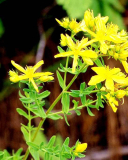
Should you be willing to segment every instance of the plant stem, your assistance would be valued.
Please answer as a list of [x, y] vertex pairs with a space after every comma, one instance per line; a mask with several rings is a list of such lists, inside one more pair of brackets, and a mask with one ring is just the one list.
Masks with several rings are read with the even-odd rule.
[[[64, 89], [66, 86], [66, 79], [67, 71], [65, 71], [64, 76]], [[67, 57], [66, 64], [65, 68], [67, 69], [69, 60], [69, 57]]]
[[[77, 109], [81, 109], [88, 106], [89, 105], [94, 103], [98, 100], [95, 100], [85, 105], [80, 105], [82, 106], [77, 107]], [[63, 111], [58, 111], [60, 112], [57, 112], [49, 114], [49, 115], [62, 114], [63, 114]], [[70, 108], [69, 111], [70, 113], [70, 111], [74, 111], [75, 110], [74, 106], [73, 108]]]
[[[67, 91], [69, 88], [73, 83], [78, 76], [79, 74], [87, 65], [85, 65], [85, 62], [80, 69], [78, 74], [74, 75], [74, 76], [70, 82], [66, 87], [59, 95], [51, 105], [47, 111], [46, 110], [46, 115], [48, 115], [58, 102], [61, 98], [64, 91]], [[32, 143], [34, 141], [37, 135], [45, 120], [46, 119], [42, 119], [39, 124], [35, 133], [32, 139]], [[29, 154], [29, 150], [28, 148], [23, 159], [24, 160], [26, 160]]]

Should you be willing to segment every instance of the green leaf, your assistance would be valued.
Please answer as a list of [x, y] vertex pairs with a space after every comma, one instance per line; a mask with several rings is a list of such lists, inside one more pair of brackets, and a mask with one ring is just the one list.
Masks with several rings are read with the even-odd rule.
[[52, 136], [48, 143], [47, 147], [49, 148], [53, 147], [54, 144], [56, 139], [56, 136]]
[[65, 52], [60, 46], [56, 47], [58, 48], [59, 53], [61, 53]]
[[47, 117], [45, 112], [43, 108], [44, 107], [39, 107], [39, 111], [38, 112], [40, 116], [41, 117], [45, 119]]
[[98, 92], [97, 95], [97, 103], [99, 104], [96, 104], [102, 108], [104, 108], [104, 105], [102, 104], [101, 93], [102, 92]]
[[95, 116], [91, 111], [89, 107], [87, 107], [87, 111], [90, 116]]
[[40, 100], [45, 98], [49, 96], [50, 94], [51, 93], [47, 90], [37, 95], [37, 98]]
[[20, 98], [20, 100], [23, 104], [24, 103], [28, 104], [34, 102], [34, 99], [28, 98]]
[[[113, 23], [118, 25], [120, 29], [124, 29], [127, 27], [125, 27], [121, 13], [120, 14], [118, 10], [113, 8], [112, 5], [111, 6], [108, 2], [107, 4], [105, 0], [103, 4], [104, 6], [103, 5], [104, 11], [104, 15], [109, 17], [109, 22], [113, 22]], [[115, 3], [115, 6], [117, 6], [117, 3]]]
[[103, 65], [100, 59], [97, 58], [94, 62], [95, 62], [95, 64], [99, 67], [103, 67]]
[[53, 120], [63, 119], [63, 117], [57, 114], [53, 114], [55, 115], [48, 115], [47, 118], [49, 118]]
[[1, 19], [0, 17], [0, 38], [1, 38], [5, 31], [2, 20]]
[[72, 100], [72, 101], [74, 104], [74, 108], [77, 109], [79, 101]]
[[18, 113], [28, 119], [29, 118], [26, 112], [19, 108], [16, 109]]
[[63, 90], [65, 83], [64, 85], [64, 81], [62, 77], [58, 71], [56, 72], [59, 83], [59, 84]]
[[86, 101], [86, 96], [84, 95], [80, 97], [82, 104], [83, 105], [85, 105]]
[[38, 151], [39, 150], [39, 146], [36, 144], [32, 142], [27, 142], [28, 146], [32, 147], [35, 151]]
[[92, 0], [87, 0], [89, 1], [83, 0], [56, 0], [58, 4], [63, 6], [63, 7], [67, 12], [69, 17], [72, 18], [78, 18], [82, 19], [85, 11], [86, 9], [90, 8], [90, 6], [92, 2]]
[[27, 130], [22, 126], [21, 129], [22, 132], [26, 141], [29, 141], [29, 134]]
[[16, 155], [16, 156], [20, 156], [23, 150], [22, 148], [21, 148], [17, 150]]
[[69, 93], [63, 93], [62, 96], [62, 101], [61, 99], [62, 107], [63, 112], [67, 114], [69, 112], [70, 100]]
[[81, 83], [80, 87], [80, 91], [83, 91], [84, 90], [86, 85], [84, 81], [83, 83]]
[[65, 121], [68, 126], [70, 126], [67, 119], [67, 116], [64, 114]]
[[45, 153], [45, 158], [43, 159], [48, 160], [49, 160], [50, 156], [48, 152]]
[[81, 114], [82, 113], [78, 110], [75, 110], [76, 113], [79, 117]]
[[39, 151], [36, 150], [32, 148], [29, 149], [29, 150], [31, 154], [35, 160], [40, 160], [39, 155]]

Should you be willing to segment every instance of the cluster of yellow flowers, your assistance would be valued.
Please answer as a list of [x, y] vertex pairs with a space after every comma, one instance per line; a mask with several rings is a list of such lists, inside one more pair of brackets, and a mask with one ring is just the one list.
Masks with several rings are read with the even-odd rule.
[[[61, 38], [60, 43], [62, 47], [67, 45], [67, 51], [55, 55], [55, 58], [62, 57], [73, 57], [72, 72], [74, 74], [78, 65], [78, 59], [81, 58], [85, 64], [90, 65], [94, 65], [94, 62], [97, 58], [106, 56], [111, 57], [121, 62], [124, 68], [126, 73], [128, 73], [128, 65], [127, 61], [128, 53], [128, 40], [127, 42], [128, 37], [127, 33], [123, 30], [119, 31], [119, 27], [111, 23], [107, 23], [109, 17], [101, 17], [100, 13], [96, 18], [93, 14], [93, 11], [87, 10], [84, 15], [84, 19], [78, 23], [75, 19], [69, 20], [69, 18], [63, 18], [62, 22], [56, 19], [59, 24], [66, 29], [71, 31], [71, 36], [67, 35], [61, 34]], [[117, 99], [120, 99], [128, 95], [128, 78], [125, 73], [121, 72], [120, 68], [114, 68], [112, 69], [107, 66], [100, 66], [96, 67], [92, 67], [92, 70], [98, 74], [92, 77], [88, 84], [89, 85], [95, 85], [101, 82], [105, 81], [104, 87], [101, 88], [108, 93], [105, 97], [108, 101], [114, 112], [116, 112], [118, 104]], [[9, 71], [10, 79], [12, 82], [16, 82], [28, 79], [33, 85], [36, 91], [38, 92], [38, 88], [34, 80], [39, 80], [43, 82], [50, 81], [54, 79], [51, 72], [44, 72], [36, 73], [37, 68], [41, 66], [44, 63], [43, 60], [39, 62], [33, 67], [26, 67], [26, 69], [17, 64], [13, 61], [11, 61], [13, 66], [23, 73], [22, 75], [18, 75], [15, 71]], [[75, 35], [81, 31], [88, 34], [88, 38], [84, 36], [81, 40], [76, 40]]]
[[[72, 19], [71, 21], [67, 18], [63, 18], [62, 22], [57, 19], [57, 21], [60, 25], [66, 29], [71, 31], [71, 36], [67, 35], [61, 34], [61, 39], [60, 44], [63, 48], [63, 46], [67, 46], [68, 47], [68, 51], [55, 55], [55, 58], [60, 57], [66, 57], [71, 56], [73, 57], [72, 72], [75, 72], [76, 68], [78, 64], [78, 58], [82, 58], [83, 61], [88, 65], [94, 65], [94, 62], [97, 58], [106, 56], [114, 58], [115, 60], [119, 60], [122, 64], [124, 68], [126, 73], [128, 73], [128, 65], [127, 61], [128, 55], [128, 40], [127, 42], [128, 37], [127, 33], [123, 30], [119, 31], [119, 27], [118, 26], [113, 24], [114, 23], [107, 23], [108, 21], [108, 16], [104, 17], [101, 17], [100, 13], [97, 17], [94, 17], [93, 11], [87, 10], [84, 15], [84, 19], [78, 23], [76, 20]], [[100, 90], [105, 89], [103, 90], [107, 92], [106, 98], [115, 113], [117, 110], [118, 103], [117, 99], [120, 99], [128, 95], [128, 78], [125, 74], [121, 72], [120, 68], [114, 68], [112, 69], [108, 67], [110, 66], [99, 66], [97, 67], [92, 67], [92, 70], [98, 74], [92, 77], [88, 84], [91, 85], [95, 85], [101, 82], [105, 81], [104, 87]], [[83, 37], [82, 40], [76, 40], [74, 36], [80, 31], [84, 32], [87, 36], [92, 38]], [[93, 46], [98, 46], [96, 47]]]

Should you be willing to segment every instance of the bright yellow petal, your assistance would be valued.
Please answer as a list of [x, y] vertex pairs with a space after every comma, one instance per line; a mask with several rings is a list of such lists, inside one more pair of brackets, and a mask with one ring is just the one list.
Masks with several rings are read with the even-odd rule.
[[76, 153], [80, 152], [80, 153], [86, 150], [87, 146], [87, 143], [81, 143], [83, 144], [78, 144], [75, 150]]
[[19, 80], [24, 80], [29, 79], [28, 76], [24, 75], [20, 75], [19, 78]]
[[93, 58], [97, 58], [98, 57], [97, 53], [91, 50], [87, 50], [85, 51], [81, 51], [79, 55], [83, 57]]
[[34, 73], [43, 63], [44, 65], [44, 61], [42, 60], [40, 61], [35, 65], [34, 64], [33, 71]]
[[33, 79], [33, 77], [30, 81], [37, 92], [39, 92], [38, 88], [36, 84]]
[[12, 65], [17, 69], [22, 72], [25, 73], [25, 69], [16, 63], [12, 60], [11, 61]]
[[92, 60], [90, 58], [82, 57], [83, 61], [87, 64], [89, 65], [93, 65], [94, 64]]
[[128, 72], [128, 63], [126, 61], [122, 61], [122, 64], [126, 72], [127, 74]]
[[33, 77], [37, 77], [46, 76], [53, 75], [53, 73], [49, 72], [36, 72], [38, 73], [34, 73], [33, 76]]
[[55, 79], [51, 76], [43, 76], [38, 79], [42, 81], [43, 82], [45, 82], [50, 81]]
[[65, 57], [73, 55], [75, 53], [72, 51], [68, 51], [70, 52], [66, 52], [58, 54], [54, 56], [56, 58], [61, 57]]
[[96, 76], [91, 77], [91, 79], [88, 83], [88, 85], [95, 85], [105, 80], [105, 77], [103, 77], [99, 75], [94, 75]]
[[110, 105], [112, 108], [113, 112], [116, 112], [117, 111], [117, 107], [112, 103], [110, 103]]
[[74, 55], [73, 63], [72, 70], [73, 74], [74, 73], [77, 65], [78, 64], [77, 59], [78, 59], [78, 55]]
[[110, 70], [110, 73], [113, 74], [118, 74], [116, 73], [120, 72], [120, 68], [114, 68]]
[[67, 43], [68, 47], [72, 50], [74, 50], [76, 45], [73, 41], [71, 37], [68, 35], [66, 35], [67, 39]]
[[78, 50], [80, 50], [85, 47], [88, 40], [88, 38], [85, 38], [81, 40], [78, 46]]
[[105, 85], [107, 89], [112, 90], [110, 91], [114, 91], [114, 83], [112, 79], [111, 78], [107, 78], [109, 79], [106, 79]]
[[113, 75], [112, 78], [115, 82], [123, 84], [127, 82], [126, 81], [127, 79], [123, 77], [115, 75]]
[[91, 69], [96, 72], [96, 73], [100, 75], [105, 75], [103, 74], [107, 72], [106, 71], [105, 67], [92, 67]]

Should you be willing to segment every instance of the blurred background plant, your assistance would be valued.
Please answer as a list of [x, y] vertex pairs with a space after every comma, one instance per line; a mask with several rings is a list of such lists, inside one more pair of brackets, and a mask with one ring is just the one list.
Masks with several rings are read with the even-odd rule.
[[[28, 65], [33, 65], [39, 60], [43, 59], [45, 63], [42, 69], [54, 72], [58, 67], [60, 62], [65, 64], [65, 60], [58, 59], [54, 59], [54, 55], [58, 53], [57, 48], [60, 38], [60, 33], [65, 33], [65, 30], [59, 26], [55, 20], [55, 18], [61, 19], [64, 17], [76, 18], [79, 22], [83, 17], [84, 13], [88, 8], [93, 9], [95, 17], [99, 12], [103, 16], [109, 16], [109, 21], [119, 25], [120, 28], [128, 29], [128, 4], [127, 0], [75, 0], [53, 0], [45, 1], [41, 0], [33, 1], [17, 0], [0, 0], [0, 71], [1, 75], [0, 82], [0, 149], [7, 149], [8, 152], [12, 153], [12, 149], [15, 153], [21, 146], [23, 149], [23, 153], [26, 149], [26, 145], [22, 137], [20, 130], [20, 123], [27, 123], [24, 119], [17, 114], [16, 109], [17, 108], [22, 106], [18, 99], [18, 85], [11, 85], [8, 79], [8, 72], [12, 67], [10, 62], [12, 59], [23, 66]], [[55, 134], [61, 135], [60, 142], [69, 136], [70, 138], [70, 145], [73, 145], [78, 138], [82, 143], [86, 142], [88, 143], [87, 156], [85, 159], [106, 159], [119, 160], [128, 158], [128, 129], [127, 125], [128, 121], [128, 110], [127, 106], [128, 100], [125, 98], [125, 105], [119, 107], [118, 113], [114, 114], [108, 106], [98, 112], [95, 110], [92, 112], [96, 115], [90, 118], [84, 109], [80, 117], [76, 117], [75, 113], [68, 119], [70, 127], [66, 126], [65, 122], [61, 120], [54, 122], [51, 120], [47, 120], [44, 125], [45, 129], [43, 135], [48, 139]], [[57, 97], [61, 90], [56, 79], [56, 74], [54, 83], [45, 85], [44, 88], [51, 91], [51, 95], [48, 99], [45, 107], [48, 108], [50, 103]], [[74, 89], [78, 89], [80, 82], [89, 81], [88, 77], [84, 77], [84, 75], [80, 75], [72, 87]], [[110, 60], [105, 62], [108, 63], [113, 67], [119, 65], [118, 61]], [[61, 106], [61, 103], [57, 103], [55, 110], [59, 110]], [[33, 122], [33, 124], [38, 125], [39, 119], [38, 119]], [[93, 74], [93, 72], [89, 70], [88, 74]], [[69, 74], [69, 79], [71, 78]]]

